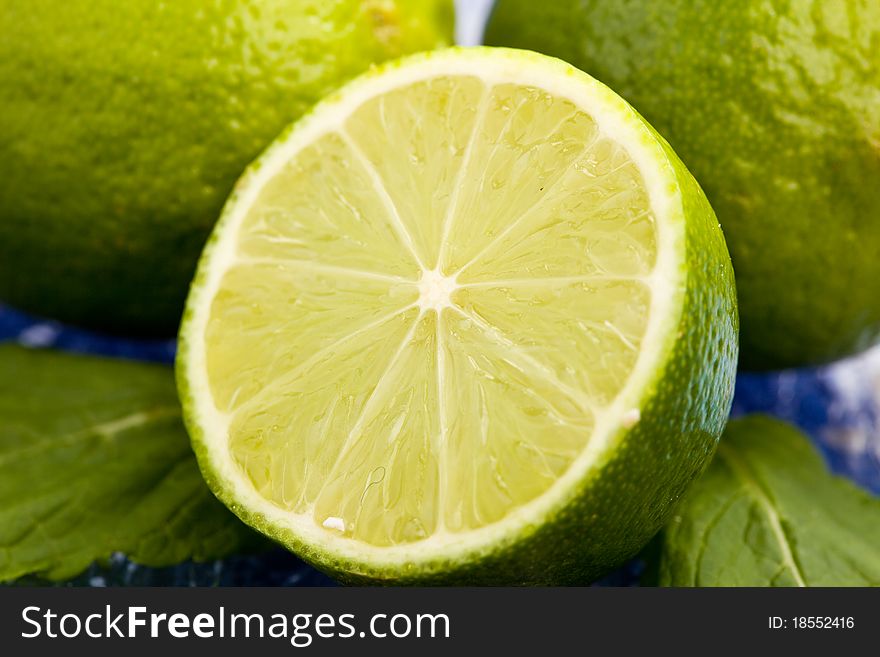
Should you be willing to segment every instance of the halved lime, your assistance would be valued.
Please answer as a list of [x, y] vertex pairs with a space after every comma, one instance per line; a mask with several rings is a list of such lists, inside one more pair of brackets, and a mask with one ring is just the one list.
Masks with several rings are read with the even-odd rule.
[[635, 551], [657, 530], [667, 511], [711, 455], [729, 407], [736, 356], [736, 317], [731, 264], [716, 220], [698, 187], [668, 147], [625, 102], [598, 82], [558, 60], [521, 51], [479, 48], [420, 55], [373, 71], [333, 95], [281, 137], [241, 179], [203, 256], [180, 334], [179, 377], [187, 421], [203, 470], [214, 491], [242, 518], [325, 570], [347, 581], [468, 582], [558, 582], [587, 580]]

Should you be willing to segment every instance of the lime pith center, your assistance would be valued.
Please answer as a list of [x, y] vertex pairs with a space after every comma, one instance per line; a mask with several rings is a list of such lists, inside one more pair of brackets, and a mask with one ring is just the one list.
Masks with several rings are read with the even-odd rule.
[[444, 275], [438, 268], [433, 270], [424, 270], [418, 284], [419, 295], [418, 304], [422, 311], [433, 310], [439, 313], [445, 308], [452, 307], [451, 295], [459, 287], [455, 279], [455, 275], [449, 276]]

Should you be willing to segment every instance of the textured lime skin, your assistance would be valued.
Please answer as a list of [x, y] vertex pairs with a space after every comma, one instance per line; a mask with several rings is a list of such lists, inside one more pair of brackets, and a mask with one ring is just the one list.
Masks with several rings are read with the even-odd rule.
[[[711, 459], [730, 410], [738, 352], [738, 321], [733, 271], [720, 227], [701, 189], [668, 145], [625, 101], [610, 92], [618, 112], [641, 125], [644, 141], [650, 144], [681, 200], [669, 218], [679, 227], [681, 287], [674, 291], [671, 315], [664, 318], [667, 329], [660, 345], [660, 364], [643, 390], [638, 404], [640, 419], [632, 429], [621, 429], [587, 475], [571, 489], [542, 522], [462, 558], [438, 559], [417, 564], [402, 563], [390, 568], [359, 560], [344, 560], [324, 552], [268, 520], [262, 513], [242, 505], [233, 487], [214, 467], [204, 428], [196, 411], [196, 394], [188, 373], [194, 359], [190, 336], [195, 313], [193, 303], [206, 280], [217, 241], [234, 209], [239, 194], [264, 159], [258, 159], [242, 178], [203, 253], [181, 327], [177, 365], [177, 379], [186, 422], [203, 474], [212, 490], [240, 518], [334, 578], [350, 584], [465, 585], [528, 585], [581, 584], [590, 582], [637, 553], [661, 527], [693, 479], [700, 474]], [[494, 48], [458, 49], [458, 56], [472, 58], [473, 70], [478, 71], [481, 57], [508, 57], [524, 63], [562, 68], [575, 84], [588, 76], [562, 62], [533, 53]], [[449, 57], [449, 52], [424, 54], [387, 64], [352, 82], [349, 86], [365, 84], [385, 70], [428, 58]], [[346, 93], [345, 87], [301, 120], [301, 125]], [[278, 145], [290, 138], [289, 130], [279, 137]]]
[[526, 0], [499, 0], [487, 31], [487, 43], [531, 48], [564, 58], [605, 82], [632, 103], [670, 142], [699, 181], [723, 225], [736, 271], [742, 326], [742, 366], [747, 369], [767, 369], [822, 363], [860, 350], [875, 342], [880, 332], [880, 299], [876, 283], [880, 278], [880, 4], [872, 0], [745, 0], [738, 2], [691, 0], [607, 2], [596, 0], [560, 0], [549, 4]]
[[452, 0], [226, 0], [222, 2], [133, 0], [0, 0], [0, 251], [0, 299], [30, 311], [105, 330], [170, 335], [175, 332], [198, 254], [231, 188], [243, 169], [284, 127], [341, 82], [365, 70], [372, 63], [451, 42]]

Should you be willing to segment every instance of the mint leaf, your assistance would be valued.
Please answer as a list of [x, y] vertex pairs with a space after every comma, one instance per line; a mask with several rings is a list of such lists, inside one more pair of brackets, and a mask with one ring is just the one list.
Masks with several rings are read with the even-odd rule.
[[659, 585], [664, 586], [873, 586], [880, 584], [880, 499], [839, 477], [832, 476], [806, 437], [789, 425], [762, 415], [729, 422], [713, 464], [695, 485], [660, 537]]
[[0, 582], [31, 574], [58, 580], [76, 575], [94, 561], [121, 550], [136, 562], [152, 566], [170, 565], [188, 559], [211, 560], [258, 544], [255, 535], [214, 498], [202, 479], [184, 429], [171, 370], [166, 367], [2, 346], [0, 350]]

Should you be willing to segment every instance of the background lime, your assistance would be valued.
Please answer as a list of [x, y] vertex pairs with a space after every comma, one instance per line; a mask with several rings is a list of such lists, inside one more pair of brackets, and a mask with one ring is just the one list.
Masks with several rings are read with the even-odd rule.
[[742, 325], [741, 366], [755, 369], [778, 368], [823, 362], [858, 351], [876, 340], [880, 326], [880, 160], [880, 4], [871, 0], [828, 0], [820, 2], [745, 0], [734, 2], [691, 0], [608, 2], [596, 0], [561, 0], [547, 4], [523, 0], [499, 0], [488, 28], [486, 43], [530, 48], [561, 57], [591, 73], [629, 100], [671, 143], [706, 192], [724, 228], [736, 272]]
[[199, 251], [232, 185], [246, 164], [286, 125], [327, 92], [375, 62], [451, 42], [452, 0], [228, 0], [224, 2], [117, 0], [0, 0], [0, 261], [0, 298], [32, 312], [108, 330], [171, 335], [175, 329]]

